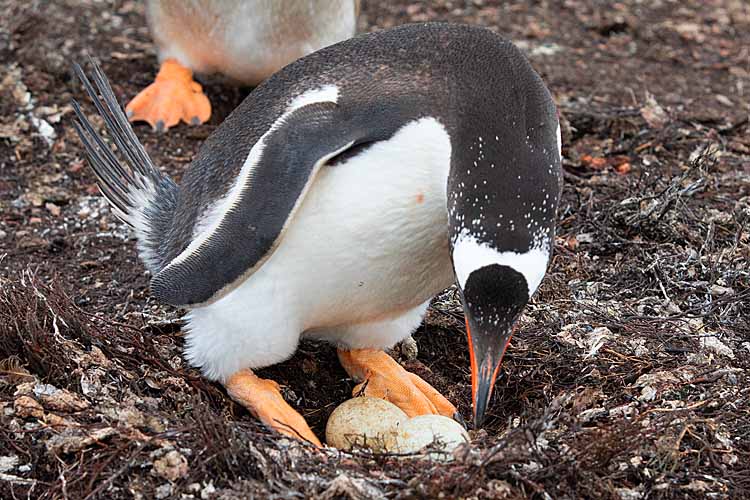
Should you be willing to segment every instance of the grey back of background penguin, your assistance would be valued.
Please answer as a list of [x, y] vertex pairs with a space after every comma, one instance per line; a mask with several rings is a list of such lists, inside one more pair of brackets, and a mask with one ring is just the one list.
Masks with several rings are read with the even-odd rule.
[[290, 62], [317, 49], [351, 37], [356, 30], [356, 20], [359, 14], [360, 0], [146, 0], [146, 17], [161, 59], [174, 58], [196, 73], [203, 74], [219, 73], [238, 83], [255, 86]]

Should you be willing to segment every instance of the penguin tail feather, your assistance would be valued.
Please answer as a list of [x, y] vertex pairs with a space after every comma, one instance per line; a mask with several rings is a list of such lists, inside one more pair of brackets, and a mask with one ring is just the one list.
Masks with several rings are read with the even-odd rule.
[[125, 161], [124, 165], [112, 149], [94, 128], [90, 121], [83, 113], [77, 101], [73, 100], [72, 105], [77, 118], [73, 124], [83, 145], [89, 162], [97, 178], [98, 187], [116, 215], [135, 230], [141, 257], [152, 272], [158, 272], [166, 263], [159, 256], [159, 250], [168, 231], [176, 203], [179, 188], [172, 180], [157, 169], [136, 136], [115, 97], [109, 82], [98, 64], [91, 61], [93, 68], [92, 83], [78, 64], [74, 64], [74, 71], [94, 104], [118, 150]]

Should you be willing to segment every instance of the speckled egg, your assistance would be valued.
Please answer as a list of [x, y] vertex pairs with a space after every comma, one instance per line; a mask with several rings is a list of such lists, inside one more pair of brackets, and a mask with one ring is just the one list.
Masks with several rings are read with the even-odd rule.
[[395, 441], [397, 433], [408, 417], [403, 411], [391, 403], [379, 398], [363, 397], [358, 397], [344, 402], [333, 411], [328, 420], [326, 427], [326, 440], [328, 445], [345, 450], [350, 450], [355, 446], [367, 448], [375, 452], [390, 451], [390, 445]]
[[434, 443], [434, 450], [427, 454], [433, 460], [452, 460], [452, 451], [461, 444], [470, 441], [468, 433], [460, 424], [451, 418], [439, 415], [421, 415], [410, 419], [403, 423], [397, 433], [394, 442], [389, 444], [389, 450], [400, 453], [415, 453]]

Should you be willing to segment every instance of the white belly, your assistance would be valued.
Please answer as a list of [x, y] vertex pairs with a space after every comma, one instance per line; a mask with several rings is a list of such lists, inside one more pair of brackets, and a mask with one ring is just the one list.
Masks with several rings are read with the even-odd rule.
[[305, 316], [304, 327], [311, 328], [376, 320], [399, 314], [424, 302], [451, 283], [453, 278], [449, 255], [448, 222], [446, 206], [446, 188], [450, 151], [446, 134], [444, 150], [420, 146], [421, 127], [442, 128], [438, 124], [423, 120], [404, 129], [392, 141], [375, 145], [361, 157], [352, 159], [345, 164], [323, 168], [277, 252], [266, 265], [273, 279], [290, 281], [297, 290], [297, 301]]
[[148, 6], [148, 15], [152, 33], [158, 45], [161, 59], [174, 58], [197, 73], [221, 73], [239, 82], [250, 85], [256, 85], [289, 63], [321, 48], [351, 37], [356, 29], [355, 1], [351, 0], [318, 0], [303, 2], [279, 2], [275, 0], [152, 0]]
[[248, 367], [264, 366], [281, 361], [292, 354], [300, 336], [306, 330], [385, 320], [396, 317], [420, 305], [453, 282], [449, 248], [446, 190], [451, 151], [449, 138], [443, 127], [434, 119], [426, 118], [405, 126], [388, 141], [375, 144], [367, 151], [342, 164], [322, 169], [275, 252], [256, 273], [219, 301], [191, 312], [188, 357], [216, 379], [224, 374], [206, 370], [205, 349], [212, 350], [221, 372]]

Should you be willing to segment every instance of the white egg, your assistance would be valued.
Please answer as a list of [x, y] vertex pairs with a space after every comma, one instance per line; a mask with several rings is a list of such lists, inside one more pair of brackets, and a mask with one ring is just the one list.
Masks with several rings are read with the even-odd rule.
[[411, 418], [401, 425], [394, 441], [389, 450], [400, 453], [416, 453], [430, 445], [434, 444], [428, 456], [435, 460], [451, 460], [453, 451], [461, 444], [470, 441], [468, 433], [460, 424], [451, 418], [439, 415], [422, 415]]
[[328, 420], [326, 427], [326, 440], [328, 445], [345, 450], [350, 450], [355, 446], [364, 447], [376, 452], [389, 451], [390, 445], [396, 439], [396, 434], [408, 417], [403, 411], [391, 403], [382, 399], [369, 397], [358, 397], [344, 402], [333, 411]]

